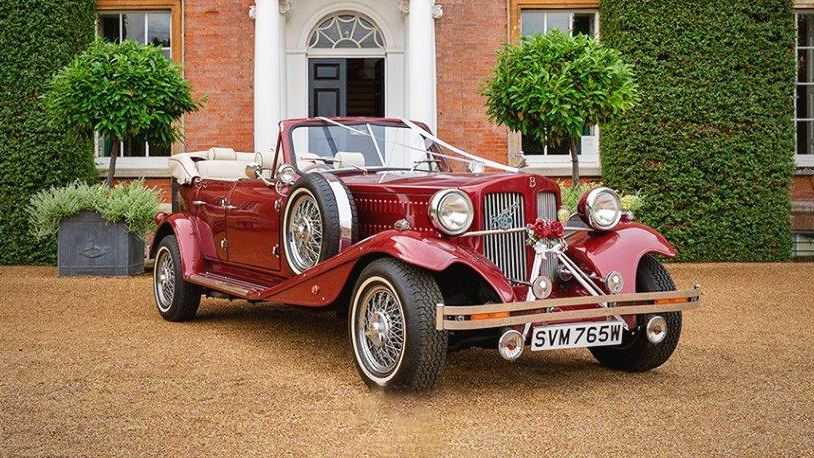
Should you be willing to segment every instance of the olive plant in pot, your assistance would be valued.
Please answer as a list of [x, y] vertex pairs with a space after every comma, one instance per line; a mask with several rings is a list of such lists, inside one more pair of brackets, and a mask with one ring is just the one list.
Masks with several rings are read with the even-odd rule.
[[129, 144], [136, 139], [168, 147], [183, 138], [177, 122], [183, 114], [199, 110], [203, 102], [193, 98], [190, 85], [182, 76], [179, 66], [164, 56], [159, 48], [128, 41], [118, 44], [97, 40], [55, 75], [43, 98], [43, 102], [49, 123], [89, 137], [95, 134], [111, 140], [112, 148], [105, 187], [76, 184], [63, 188], [53, 188], [32, 197], [31, 216], [39, 236], [58, 231], [58, 262], [61, 275], [132, 275], [143, 271], [144, 251], [143, 238], [158, 210], [157, 194], [139, 182], [113, 187], [120, 140]]
[[638, 97], [637, 88], [631, 66], [624, 62], [619, 52], [605, 46], [591, 37], [581, 34], [572, 37], [554, 29], [547, 33], [523, 38], [519, 46], [507, 45], [499, 52], [497, 64], [492, 77], [486, 81], [483, 93], [487, 100], [487, 115], [493, 122], [530, 137], [545, 145], [553, 146], [568, 145], [572, 160], [572, 187], [579, 187], [579, 141], [585, 127], [609, 122], [634, 105]]
[[160, 192], [153, 188], [147, 188], [142, 179], [120, 184], [111, 189], [101, 184], [89, 184], [78, 181], [64, 187], [43, 190], [32, 196], [28, 211], [34, 236], [40, 240], [58, 233], [58, 265], [60, 276], [85, 275], [113, 276], [118, 275], [134, 275], [143, 272], [144, 256], [144, 237], [155, 226], [154, 219], [159, 210]]

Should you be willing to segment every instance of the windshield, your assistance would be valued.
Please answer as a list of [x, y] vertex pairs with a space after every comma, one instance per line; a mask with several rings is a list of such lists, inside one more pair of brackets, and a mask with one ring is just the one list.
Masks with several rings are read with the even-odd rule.
[[433, 152], [433, 142], [424, 139], [419, 132], [405, 125], [386, 125], [360, 122], [353, 123], [296, 126], [291, 133], [295, 163], [298, 170], [304, 172], [314, 169], [358, 169], [362, 170], [387, 168], [432, 171], [449, 170], [443, 159]]

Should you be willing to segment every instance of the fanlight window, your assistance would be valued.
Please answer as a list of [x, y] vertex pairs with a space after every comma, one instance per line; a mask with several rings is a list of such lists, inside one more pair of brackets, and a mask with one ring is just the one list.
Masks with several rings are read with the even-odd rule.
[[337, 14], [329, 17], [316, 27], [309, 40], [309, 48], [334, 49], [341, 49], [346, 48], [357, 49], [384, 48], [383, 42], [380, 32], [371, 22], [359, 16], [343, 14]]

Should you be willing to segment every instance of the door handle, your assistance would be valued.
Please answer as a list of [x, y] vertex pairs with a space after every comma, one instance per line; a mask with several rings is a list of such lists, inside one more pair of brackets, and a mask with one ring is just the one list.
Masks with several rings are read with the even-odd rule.
[[226, 204], [224, 207], [225, 210], [230, 211], [236, 209], [237, 207], [232, 205]]
[[198, 200], [194, 200], [193, 199], [192, 204], [196, 206], [201, 206], [207, 204], [203, 201]]

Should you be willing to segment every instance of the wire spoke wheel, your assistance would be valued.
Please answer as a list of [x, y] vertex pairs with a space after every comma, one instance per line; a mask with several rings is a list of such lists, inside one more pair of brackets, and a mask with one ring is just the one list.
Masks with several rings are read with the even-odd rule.
[[375, 283], [365, 291], [361, 298], [356, 316], [356, 335], [354, 336], [363, 364], [374, 373], [381, 376], [385, 376], [393, 371], [397, 366], [403, 354], [405, 339], [405, 320], [402, 307], [396, 294], [389, 286], [381, 283]]
[[175, 271], [172, 257], [168, 249], [162, 248], [157, 257], [154, 269], [154, 274], [155, 292], [158, 304], [158, 308], [163, 312], [168, 311], [172, 305], [175, 292]]
[[290, 210], [290, 220], [286, 229], [287, 233], [288, 252], [292, 262], [300, 272], [316, 265], [320, 258], [323, 241], [323, 230], [321, 214], [317, 203], [313, 196], [306, 192], [297, 197]]

